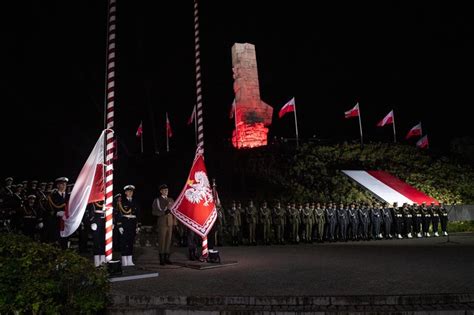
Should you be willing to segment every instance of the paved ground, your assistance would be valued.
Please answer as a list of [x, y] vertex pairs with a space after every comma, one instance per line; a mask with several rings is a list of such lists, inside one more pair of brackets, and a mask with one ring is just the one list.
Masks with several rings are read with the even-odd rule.
[[[197, 270], [175, 266], [161, 267], [157, 261], [158, 252], [152, 248], [141, 248], [136, 261], [138, 267], [159, 272], [159, 277], [155, 278], [112, 283], [111, 295], [115, 304], [132, 304], [132, 300], [136, 298], [146, 300], [145, 304], [189, 304], [189, 298], [210, 297], [221, 297], [218, 303], [227, 303], [222, 298], [237, 297], [284, 298], [287, 302], [289, 297], [347, 297], [388, 296], [396, 299], [402, 296], [431, 296], [438, 300], [445, 296], [450, 296], [454, 298], [446, 303], [466, 303], [464, 307], [474, 309], [474, 300], [470, 301], [474, 296], [474, 234], [463, 234], [451, 235], [449, 244], [446, 237], [423, 239], [316, 244], [310, 245], [239, 247], [226, 247], [220, 248], [222, 259], [227, 260], [238, 260], [237, 265], [217, 269]], [[177, 249], [171, 259], [185, 259], [185, 249]], [[395, 301], [391, 304], [416, 304], [416, 301], [400, 302]], [[167, 297], [167, 301], [153, 299], [153, 297]], [[202, 305], [210, 304], [209, 300], [202, 300]], [[243, 304], [252, 302], [247, 299]], [[355, 299], [351, 304], [357, 305]]]

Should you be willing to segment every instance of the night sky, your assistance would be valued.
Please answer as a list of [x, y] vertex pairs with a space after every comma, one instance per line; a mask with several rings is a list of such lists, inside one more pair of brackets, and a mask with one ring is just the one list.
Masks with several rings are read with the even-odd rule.
[[[344, 120], [343, 112], [360, 103], [366, 141], [392, 141], [392, 127], [376, 128], [376, 123], [394, 108], [398, 137], [401, 142], [408, 130], [421, 120], [432, 149], [447, 150], [452, 139], [472, 134], [472, 116], [465, 114], [472, 105], [473, 67], [473, 21], [469, 9], [452, 5], [441, 7], [440, 1], [280, 1], [244, 1], [201, 1], [200, 9], [206, 154], [217, 158], [222, 148], [228, 148], [233, 122], [228, 116], [233, 97], [231, 62], [231, 46], [236, 42], [248, 42], [256, 45], [262, 99], [275, 108], [273, 124], [270, 128], [271, 137], [294, 137], [294, 124], [292, 114], [278, 120], [278, 110], [291, 97], [295, 96], [301, 138], [313, 137], [331, 142], [357, 141], [359, 137], [357, 119]], [[18, 180], [28, 179], [51, 180], [60, 176], [76, 177], [103, 128], [106, 24], [106, 0], [70, 1], [27, 1], [13, 1], [1, 11], [2, 28], [1, 93], [2, 176], [14, 176]], [[117, 36], [116, 133], [119, 140], [119, 161], [116, 168], [116, 185], [135, 183], [154, 186], [169, 180], [181, 183], [172, 190], [174, 196], [184, 183], [194, 153], [194, 128], [185, 125], [195, 103], [193, 1], [118, 1]], [[171, 143], [172, 152], [166, 155], [164, 119], [168, 110], [174, 134]], [[139, 140], [134, 136], [140, 120], [144, 121], [145, 155], [140, 155]]]

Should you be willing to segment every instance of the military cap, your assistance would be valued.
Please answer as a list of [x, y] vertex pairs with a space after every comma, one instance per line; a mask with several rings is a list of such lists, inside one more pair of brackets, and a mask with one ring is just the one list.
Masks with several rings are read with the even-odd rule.
[[27, 199], [36, 199], [37, 198], [36, 195], [31, 194], [29, 195], [28, 195]]
[[43, 186], [47, 185], [47, 183], [46, 182], [42, 182], [38, 185]]
[[38, 180], [32, 180], [31, 183], [33, 184], [37, 184], [38, 182]]
[[55, 181], [56, 183], [61, 182], [66, 182], [66, 183], [70, 180], [66, 177], [58, 177], [60, 178], [56, 178]]
[[123, 195], [120, 193], [116, 194], [114, 197], [115, 199], [120, 197]]
[[133, 185], [127, 185], [124, 187], [124, 191], [131, 190], [135, 190], [135, 186]]
[[7, 177], [6, 179], [5, 177], [5, 181], [13, 181], [13, 178], [11, 177]]
[[166, 184], [162, 184], [159, 186], [159, 190], [166, 189], [168, 189], [168, 186]]

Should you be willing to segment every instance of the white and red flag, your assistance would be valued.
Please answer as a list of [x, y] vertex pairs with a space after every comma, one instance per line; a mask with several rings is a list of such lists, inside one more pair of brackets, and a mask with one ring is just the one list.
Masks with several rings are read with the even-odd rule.
[[414, 136], [421, 136], [422, 134], [422, 129], [421, 122], [411, 128], [406, 137], [406, 139], [408, 139]]
[[171, 126], [168, 116], [167, 112], [166, 115], [166, 129], [167, 137], [171, 138], [173, 134], [172, 131]]
[[105, 200], [104, 177], [103, 168], [104, 170], [104, 143], [105, 131], [103, 131], [83, 167], [74, 185], [63, 217], [62, 218], [63, 222], [60, 234], [63, 237], [67, 237], [76, 231], [81, 223], [86, 208], [88, 203], [96, 202]]
[[359, 104], [357, 103], [353, 108], [345, 112], [345, 118], [358, 117], [359, 115]]
[[425, 149], [425, 148], [428, 149], [429, 147], [429, 145], [428, 136], [426, 135], [424, 136], [417, 141], [416, 146], [420, 148]]
[[279, 118], [283, 117], [286, 113], [293, 112], [295, 112], [295, 99], [294, 97], [290, 100], [280, 109], [279, 114]]
[[213, 193], [208, 179], [202, 151], [198, 147], [192, 167], [186, 182], [185, 186], [176, 200], [171, 210], [172, 214], [185, 225], [203, 238], [206, 237], [215, 222], [217, 215]]
[[382, 120], [378, 123], [377, 124], [378, 127], [382, 127], [388, 124], [393, 124], [394, 118], [394, 114], [392, 109]]
[[137, 129], [136, 133], [136, 137], [141, 137], [143, 132], [143, 129], [142, 122], [141, 120], [140, 124]]

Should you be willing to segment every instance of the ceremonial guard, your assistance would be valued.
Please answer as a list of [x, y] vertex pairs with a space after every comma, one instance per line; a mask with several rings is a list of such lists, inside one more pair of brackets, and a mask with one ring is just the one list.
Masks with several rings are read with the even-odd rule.
[[[93, 242], [93, 247], [94, 263], [96, 267], [97, 267], [106, 262], [105, 259], [105, 210], [103, 207], [103, 202], [95, 202], [88, 205], [89, 212], [87, 216], [90, 222], [90, 228], [92, 232]], [[126, 266], [130, 264], [128, 264], [128, 260], [124, 262], [123, 255], [129, 255], [122, 252], [122, 265]], [[84, 228], [85, 232], [87, 230]], [[130, 263], [133, 265], [133, 262]]]
[[429, 227], [431, 223], [431, 212], [426, 205], [426, 202], [422, 202], [421, 210], [422, 214], [422, 224], [423, 236], [426, 237], [430, 237], [429, 228]]
[[430, 215], [431, 213], [432, 222], [433, 234], [435, 237], [439, 237], [438, 228], [439, 230], [439, 213], [437, 207], [436, 207], [434, 202], [431, 202], [431, 204], [429, 209]]
[[372, 235], [374, 239], [381, 239], [382, 237], [381, 232], [380, 234], [381, 218], [381, 207], [377, 202], [376, 205], [371, 209], [371, 213], [372, 231]]
[[22, 231], [24, 235], [28, 236], [33, 239], [35, 239], [35, 235], [37, 231], [43, 227], [42, 221], [38, 214], [36, 203], [36, 195], [30, 194], [27, 198], [27, 203], [23, 206], [22, 221]]
[[3, 201], [6, 201], [7, 197], [9, 197], [13, 196], [13, 186], [12, 188], [13, 179], [12, 177], [8, 177], [4, 179], [4, 184], [0, 189], [0, 199], [3, 199]]
[[443, 202], [440, 202], [438, 211], [440, 219], [442, 234], [443, 232], [443, 236], [448, 236], [447, 230], [448, 218], [448, 211]]
[[284, 244], [285, 227], [286, 223], [286, 216], [285, 209], [281, 207], [281, 205], [280, 201], [277, 201], [274, 208], [273, 213], [273, 223], [275, 227], [276, 239], [276, 243], [279, 244]]
[[337, 210], [337, 218], [339, 229], [339, 236], [341, 241], [347, 241], [347, 237], [348, 217], [348, 212], [346, 208], [344, 207], [343, 203], [340, 203], [339, 207]]
[[21, 219], [23, 211], [24, 202], [23, 191], [23, 184], [17, 184], [14, 188], [14, 193], [10, 200], [9, 205], [10, 210], [9, 215], [11, 221], [11, 227], [13, 231], [21, 231]]
[[261, 224], [263, 232], [263, 241], [265, 245], [269, 245], [270, 243], [270, 238], [271, 218], [271, 212], [267, 205], [267, 201], [264, 201], [260, 209], [259, 213], [260, 217], [259, 220]]
[[407, 236], [407, 238], [411, 238], [413, 237], [412, 232], [413, 230], [413, 234], [415, 232], [413, 229], [414, 225], [413, 218], [413, 213], [407, 203], [404, 203], [402, 207], [402, 211], [404, 222], [404, 230]]
[[359, 218], [362, 228], [362, 233], [361, 233], [364, 240], [368, 240], [369, 238], [369, 223], [370, 219], [369, 206], [368, 204], [361, 204], [359, 207]]
[[126, 185], [124, 188], [124, 192], [125, 196], [122, 200], [117, 202], [118, 211], [117, 216], [117, 224], [121, 238], [120, 245], [121, 243], [122, 266], [135, 266], [132, 258], [133, 254], [133, 248], [136, 234], [139, 232], [140, 228], [139, 217], [140, 219], [140, 208], [137, 201], [133, 197], [135, 189], [135, 185]]
[[353, 240], [357, 240], [358, 238], [359, 215], [359, 212], [354, 203], [352, 203], [348, 211], [349, 219], [349, 225], [351, 233], [350, 233], [349, 237]]
[[422, 224], [422, 214], [421, 207], [418, 206], [417, 203], [414, 202], [412, 206], [413, 221], [414, 225], [413, 232], [416, 233], [417, 237], [419, 238], [423, 237], [422, 236], [420, 225]]
[[300, 213], [298, 209], [296, 208], [296, 204], [292, 202], [290, 209], [289, 215], [289, 219], [291, 227], [292, 235], [291, 235], [293, 243], [299, 243], [299, 228], [301, 220], [300, 219]]
[[325, 204], [321, 207], [320, 203], [317, 203], [316, 206], [314, 214], [315, 222], [315, 223], [317, 227], [317, 239], [321, 242], [323, 242], [324, 238], [325, 217], [325, 210], [324, 212]]
[[248, 206], [246, 210], [246, 220], [248, 225], [249, 231], [249, 244], [256, 245], [256, 241], [255, 237], [256, 231], [256, 226], [258, 222], [258, 215], [256, 207], [254, 205], [252, 200], [250, 200]]
[[329, 202], [327, 210], [326, 208], [326, 221], [328, 226], [327, 230], [328, 236], [327, 234], [327, 239], [330, 241], [335, 241], [335, 233], [337, 222], [337, 217], [336, 210], [333, 204], [334, 203]]
[[382, 218], [384, 226], [384, 235], [386, 239], [392, 239], [391, 231], [392, 221], [392, 216], [390, 208], [388, 206], [388, 202], [387, 204], [385, 201], [384, 206], [381, 210]]
[[394, 201], [393, 206], [394, 215], [395, 223], [395, 230], [396, 236], [398, 239], [402, 239], [402, 232], [403, 214], [402, 209], [398, 207], [398, 203]]
[[48, 197], [48, 210], [45, 216], [45, 231], [47, 235], [46, 240], [51, 243], [58, 242], [62, 249], [67, 249], [69, 246], [69, 242], [67, 237], [60, 237], [60, 231], [62, 223], [62, 218], [64, 215], [65, 208], [69, 198], [68, 194], [66, 193], [66, 189], [68, 178], [64, 177], [60, 177], [55, 180], [56, 188], [51, 193]]
[[310, 243], [312, 242], [312, 238], [313, 220], [313, 212], [310, 207], [310, 203], [306, 203], [304, 208], [302, 210], [302, 222], [304, 227], [304, 231], [303, 238], [305, 242]]
[[216, 229], [215, 238], [215, 242], [216, 246], [223, 246], [224, 234], [224, 229], [226, 225], [226, 221], [225, 212], [221, 203], [219, 199], [216, 200], [218, 201], [216, 204], [217, 216], [216, 225], [217, 225]]
[[[159, 196], [153, 201], [152, 208], [152, 215], [157, 216], [158, 234], [158, 246], [160, 262], [160, 265], [171, 264], [170, 258], [170, 254], [172, 238], [172, 233], [175, 221], [175, 219], [171, 211], [174, 201], [172, 198], [168, 197], [169, 190], [167, 185], [164, 184], [159, 186]], [[189, 241], [189, 235], [188, 238]]]
[[241, 219], [241, 214], [239, 210], [236, 205], [236, 201], [233, 201], [229, 212], [230, 224], [231, 233], [232, 241], [232, 245], [237, 246], [238, 246], [240, 242], [239, 235], [240, 237]]

